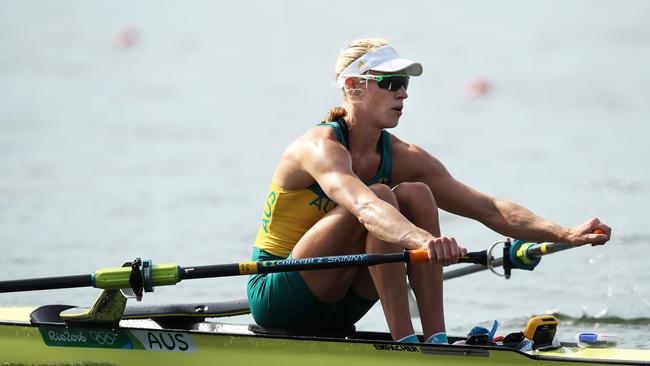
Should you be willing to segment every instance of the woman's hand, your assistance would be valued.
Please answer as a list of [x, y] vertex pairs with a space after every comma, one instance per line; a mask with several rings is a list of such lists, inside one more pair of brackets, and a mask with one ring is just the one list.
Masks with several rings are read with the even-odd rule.
[[609, 241], [611, 236], [611, 228], [608, 226], [600, 222], [598, 218], [593, 218], [583, 223], [568, 229], [567, 237], [564, 241], [570, 244], [578, 245], [589, 244], [593, 246], [602, 245]]
[[467, 254], [467, 249], [458, 245], [455, 239], [456, 238], [443, 236], [429, 240], [422, 248], [427, 250], [430, 262], [434, 264], [445, 266], [456, 263], [458, 262], [458, 258]]

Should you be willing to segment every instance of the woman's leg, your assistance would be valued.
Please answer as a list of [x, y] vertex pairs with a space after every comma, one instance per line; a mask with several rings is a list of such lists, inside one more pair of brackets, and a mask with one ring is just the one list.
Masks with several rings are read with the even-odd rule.
[[[414, 333], [408, 309], [408, 302], [406, 282], [406, 269], [403, 263], [374, 265], [368, 269], [364, 267], [335, 269], [319, 271], [302, 271], [301, 275], [316, 297], [327, 303], [339, 302], [351, 288], [360, 296], [369, 300], [375, 300], [379, 296], [393, 339], [399, 339]], [[402, 250], [399, 246], [380, 241], [367, 233], [365, 229], [354, 216], [342, 207], [337, 207], [325, 216], [308, 231], [296, 245], [292, 253], [294, 258], [363, 253], [379, 253], [398, 252]], [[379, 198], [398, 207], [396, 195], [387, 185], [377, 184], [370, 187]]]
[[[408, 274], [411, 285], [416, 296], [425, 339], [436, 333], [445, 331], [443, 300], [442, 266], [429, 263], [408, 264]], [[394, 188], [401, 212], [413, 223], [417, 226], [428, 231], [436, 237], [440, 237], [440, 230], [437, 205], [430, 189], [423, 183], [402, 183]]]
[[[406, 267], [403, 262], [378, 265], [369, 267], [369, 271], [378, 294], [381, 301], [383, 311], [391, 334], [393, 339], [397, 340], [413, 334], [414, 332], [410, 316], [406, 280]], [[402, 251], [403, 248], [395, 244], [387, 243], [380, 240], [371, 235], [367, 235], [366, 244], [366, 253], [393, 253]], [[379, 190], [378, 195], [381, 198], [389, 202], [399, 209], [401, 209], [398, 203], [395, 194], [388, 186], [382, 185], [378, 185], [375, 189]], [[389, 200], [383, 197], [391, 197]]]
[[[322, 218], [304, 234], [292, 251], [291, 256], [296, 259], [313, 257], [343, 255], [365, 253], [364, 245], [366, 233], [365, 229], [353, 215], [343, 207], [338, 206]], [[368, 271], [362, 267], [346, 267], [334, 269], [313, 271], [303, 271], [299, 273], [314, 295], [324, 303], [336, 303], [342, 300], [355, 281], [359, 272]], [[357, 285], [360, 295], [370, 300], [375, 300], [377, 295], [373, 288], [368, 290], [368, 283]]]

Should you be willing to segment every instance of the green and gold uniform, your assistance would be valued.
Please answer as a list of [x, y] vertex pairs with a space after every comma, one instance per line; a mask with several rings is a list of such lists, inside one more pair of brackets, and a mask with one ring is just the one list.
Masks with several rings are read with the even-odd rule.
[[[350, 290], [341, 302], [332, 304], [324, 303], [313, 294], [298, 272], [285, 273], [257, 274], [250, 277], [248, 283], [248, 296], [252, 314], [258, 324], [269, 327], [297, 329], [348, 328], [361, 318], [375, 302], [364, 299]], [[263, 260], [284, 259], [290, 257], [293, 248], [303, 235], [326, 214], [337, 206], [323, 191], [317, 182], [304, 189], [287, 190], [271, 182], [253, 252], [253, 261]], [[391, 154], [390, 137], [387, 131], [382, 131], [378, 147], [381, 153], [381, 162], [376, 174], [366, 185], [381, 183], [390, 185], [391, 171]], [[322, 123], [318, 126], [334, 128], [339, 142], [348, 148], [347, 126], [342, 119], [334, 122]]]

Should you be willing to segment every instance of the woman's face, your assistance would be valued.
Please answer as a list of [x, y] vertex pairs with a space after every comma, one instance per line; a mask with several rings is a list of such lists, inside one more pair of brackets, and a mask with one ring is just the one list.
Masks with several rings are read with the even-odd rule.
[[[356, 88], [367, 90], [359, 96], [350, 96], [351, 101], [354, 105], [355, 114], [357, 114], [357, 119], [367, 120], [374, 124], [376, 123], [378, 128], [391, 128], [397, 126], [404, 105], [404, 101], [408, 96], [404, 86], [394, 91], [388, 89], [380, 88], [376, 80], [371, 80], [355, 79], [357, 84]], [[383, 74], [371, 72], [371, 74], [378, 75]]]

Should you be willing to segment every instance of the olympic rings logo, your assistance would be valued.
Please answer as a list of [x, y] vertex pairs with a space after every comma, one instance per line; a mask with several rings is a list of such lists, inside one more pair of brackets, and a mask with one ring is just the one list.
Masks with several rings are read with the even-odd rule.
[[117, 335], [115, 333], [111, 332], [97, 331], [98, 332], [92, 331], [90, 333], [90, 337], [96, 342], [101, 345], [113, 345], [117, 339]]

